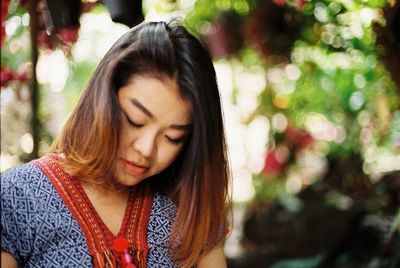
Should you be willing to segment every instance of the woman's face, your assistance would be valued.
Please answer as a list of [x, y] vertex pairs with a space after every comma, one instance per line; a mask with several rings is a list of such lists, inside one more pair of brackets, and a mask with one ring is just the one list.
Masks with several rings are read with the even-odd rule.
[[132, 186], [149, 177], [157, 174], [164, 170], [175, 160], [182, 149], [187, 137], [190, 133], [191, 125], [191, 105], [180, 96], [177, 82], [167, 77], [159, 78], [148, 75], [136, 75], [131, 79], [129, 84], [120, 88], [118, 92], [118, 97], [121, 113], [121, 122], [120, 143], [117, 156], [114, 175], [117, 182], [125, 186]]

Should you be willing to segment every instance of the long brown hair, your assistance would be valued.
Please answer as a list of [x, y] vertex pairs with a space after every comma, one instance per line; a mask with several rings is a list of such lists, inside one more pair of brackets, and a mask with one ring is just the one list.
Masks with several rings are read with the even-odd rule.
[[181, 96], [191, 103], [193, 124], [191, 134], [180, 154], [170, 167], [155, 176], [144, 181], [174, 197], [174, 201], [177, 205], [177, 215], [173, 226], [170, 243], [174, 258], [184, 266], [192, 266], [200, 257], [218, 245], [222, 245], [227, 227], [225, 214], [228, 200], [229, 168], [226, 153], [226, 148], [221, 106], [214, 68], [209, 54], [202, 44], [182, 26], [177, 23], [151, 22], [136, 26], [118, 40], [103, 58], [79, 101], [60, 134], [53, 143], [52, 151], [64, 155], [63, 167], [73, 175], [99, 185], [111, 184], [114, 161], [118, 148], [120, 125], [120, 113], [117, 96], [118, 89], [127, 84], [134, 74], [149, 74], [166, 76], [177, 79]]

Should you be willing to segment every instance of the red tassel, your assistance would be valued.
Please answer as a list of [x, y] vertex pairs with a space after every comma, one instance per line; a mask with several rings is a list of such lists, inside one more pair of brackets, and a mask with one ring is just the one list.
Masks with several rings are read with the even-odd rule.
[[113, 247], [116, 252], [121, 253], [128, 249], [129, 243], [127, 239], [120, 237], [119, 237], [114, 240], [114, 243]]
[[95, 267], [104, 268], [105, 266], [104, 256], [102, 254], [98, 253], [95, 254], [95, 260], [94, 258], [95, 263], [96, 263], [98, 264], [93, 266]]

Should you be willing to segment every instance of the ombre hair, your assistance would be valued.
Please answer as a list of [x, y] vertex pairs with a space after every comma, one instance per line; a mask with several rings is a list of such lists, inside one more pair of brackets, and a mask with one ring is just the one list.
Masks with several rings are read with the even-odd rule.
[[118, 40], [106, 54], [95, 71], [87, 87], [58, 137], [54, 141], [51, 151], [64, 155], [62, 165], [71, 175], [98, 185], [112, 185], [113, 171], [119, 145], [119, 134], [121, 127], [121, 116], [117, 93], [122, 86], [127, 85], [134, 75], [153, 75], [158, 78], [167, 77], [175, 79], [178, 83], [181, 96], [192, 105], [192, 129], [190, 135], [178, 157], [168, 168], [155, 176], [142, 181], [168, 194], [177, 205], [177, 215], [174, 223], [170, 240], [170, 248], [176, 261], [185, 267], [194, 265], [201, 256], [217, 246], [222, 246], [226, 229], [226, 209], [229, 202], [228, 187], [230, 174], [227, 158], [222, 112], [215, 71], [209, 54], [199, 41], [177, 22], [150, 22], [141, 24], [131, 29]]

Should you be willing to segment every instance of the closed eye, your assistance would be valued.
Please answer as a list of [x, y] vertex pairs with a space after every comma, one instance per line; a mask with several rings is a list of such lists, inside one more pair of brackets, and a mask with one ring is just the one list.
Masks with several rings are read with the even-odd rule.
[[140, 124], [136, 123], [130, 119], [128, 117], [127, 119], [129, 124], [134, 127], [137, 128], [139, 128], [143, 126], [143, 124]]
[[166, 136], [165, 136], [168, 141], [173, 144], [177, 144], [176, 145], [184, 143], [184, 142], [186, 139], [186, 137], [178, 138], [177, 139]]
[[124, 111], [124, 113], [125, 117], [129, 124], [130, 125], [133, 127], [138, 128], [142, 127], [144, 125], [139, 123], [138, 123], [134, 121], [130, 118], [129, 117]]

